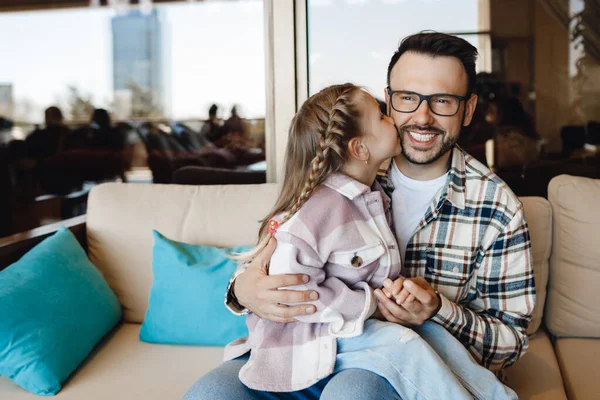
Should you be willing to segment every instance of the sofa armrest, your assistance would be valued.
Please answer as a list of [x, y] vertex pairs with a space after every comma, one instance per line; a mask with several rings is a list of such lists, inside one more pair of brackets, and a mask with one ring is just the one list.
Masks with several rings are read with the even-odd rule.
[[87, 251], [86, 224], [86, 215], [80, 216], [43, 226], [0, 239], [0, 271], [17, 261], [32, 248], [46, 238], [57, 232], [60, 227], [64, 226], [70, 229], [84, 249]]

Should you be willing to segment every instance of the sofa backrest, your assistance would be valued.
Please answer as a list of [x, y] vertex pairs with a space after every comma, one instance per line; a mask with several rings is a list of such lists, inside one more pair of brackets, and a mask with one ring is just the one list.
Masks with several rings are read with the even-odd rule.
[[518, 199], [522, 202], [531, 237], [533, 262], [534, 266], [534, 275], [536, 286], [536, 303], [533, 314], [532, 319], [527, 331], [530, 335], [536, 332], [539, 328], [541, 324], [546, 300], [547, 285], [549, 270], [549, 260], [551, 252], [552, 240], [552, 211], [549, 202], [545, 199], [541, 197], [522, 197]]
[[559, 337], [585, 337], [600, 338], [600, 302], [596, 296], [600, 288], [600, 209], [599, 205], [600, 193], [600, 180], [564, 175], [555, 178], [550, 182], [548, 194], [553, 213], [553, 243], [550, 270], [548, 299], [545, 315], [546, 324], [551, 333]]
[[[146, 311], [152, 280], [152, 229], [157, 230], [170, 239], [190, 243], [225, 247], [255, 243], [259, 222], [274, 204], [278, 191], [277, 184], [209, 186], [119, 184], [110, 183], [97, 186], [91, 191], [88, 202], [87, 231], [89, 258], [99, 268], [118, 297], [124, 309], [124, 319], [128, 322], [142, 323]], [[525, 197], [520, 199], [523, 203], [531, 234], [535, 275], [538, 298], [533, 318], [528, 331], [533, 334], [540, 326], [545, 298], [551, 240], [551, 209], [547, 200], [535, 197]]]
[[125, 321], [142, 323], [146, 311], [152, 280], [152, 230], [155, 229], [170, 239], [190, 243], [224, 247], [255, 244], [260, 221], [274, 204], [278, 191], [277, 184], [249, 185], [202, 186], [124, 184], [109, 183], [97, 186], [91, 191], [88, 202], [87, 229], [89, 258], [101, 271], [123, 306]]

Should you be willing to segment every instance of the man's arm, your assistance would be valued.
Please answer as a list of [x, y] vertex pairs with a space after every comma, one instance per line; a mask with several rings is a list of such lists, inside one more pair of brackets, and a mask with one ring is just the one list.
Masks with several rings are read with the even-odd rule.
[[[428, 282], [421, 278], [410, 279], [403, 281], [403, 286], [412, 296], [399, 305], [380, 290], [376, 291], [382, 314], [390, 321], [406, 325], [420, 325], [428, 319], [438, 322], [457, 337], [480, 363], [491, 370], [500, 370], [512, 364], [523, 355], [528, 346], [526, 331], [530, 321], [535, 301], [535, 286], [529, 232], [521, 209], [514, 216], [487, 251], [477, 273], [477, 290], [479, 295], [470, 305], [459, 305], [449, 300], [442, 294], [437, 295]], [[388, 295], [398, 293], [398, 289], [388, 283]]]
[[529, 232], [521, 207], [486, 253], [477, 273], [477, 289], [480, 296], [477, 300], [477, 311], [450, 301], [442, 295], [442, 304], [438, 312], [432, 319], [444, 326], [457, 337], [484, 366], [491, 370], [500, 370], [511, 365], [524, 354], [528, 346], [527, 330], [535, 304], [535, 285]]
[[[306, 304], [298, 304], [318, 300], [318, 295], [317, 291], [277, 290], [285, 287], [298, 285], [308, 282], [309, 278], [306, 274], [274, 275], [268, 276], [268, 266], [272, 255], [277, 245], [276, 239], [271, 239], [268, 245], [248, 265], [238, 267], [246, 269], [230, 283], [226, 295], [226, 305], [232, 312], [239, 314], [245, 308], [263, 319], [275, 322], [296, 322], [295, 316], [311, 314], [316, 311], [314, 305]], [[235, 299], [238, 303], [231, 302]]]
[[[272, 263], [269, 274], [301, 273], [309, 276], [311, 280], [290, 289], [301, 290], [315, 290], [319, 295], [319, 299], [311, 303], [317, 308], [315, 313], [296, 317], [297, 321], [307, 323], [323, 323], [328, 325], [329, 334], [335, 337], [352, 337], [360, 335], [363, 331], [364, 323], [376, 310], [377, 304], [372, 288], [367, 283], [363, 281], [349, 287], [340, 277], [327, 275], [324, 268], [328, 255], [317, 253], [316, 249], [300, 238], [285, 232], [284, 237], [279, 238], [278, 247], [271, 260]], [[353, 271], [349, 271], [348, 277], [352, 276]]]

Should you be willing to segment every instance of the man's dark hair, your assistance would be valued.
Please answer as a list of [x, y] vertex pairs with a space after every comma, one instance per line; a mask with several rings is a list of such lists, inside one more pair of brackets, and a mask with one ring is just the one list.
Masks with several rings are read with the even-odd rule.
[[460, 60], [464, 68], [468, 78], [468, 87], [467, 96], [475, 92], [476, 77], [475, 64], [478, 53], [476, 48], [465, 40], [458, 37], [442, 33], [427, 31], [405, 37], [391, 59], [388, 67], [387, 78], [387, 84], [390, 85], [391, 72], [400, 57], [407, 51], [433, 56], [445, 56], [454, 57]]
[[209, 109], [209, 116], [216, 116], [217, 114], [218, 106], [216, 104], [212, 104], [210, 108]]

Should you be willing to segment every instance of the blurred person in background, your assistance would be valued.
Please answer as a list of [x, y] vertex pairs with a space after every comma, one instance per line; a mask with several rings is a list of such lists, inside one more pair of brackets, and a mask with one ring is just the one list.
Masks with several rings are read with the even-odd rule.
[[220, 120], [217, 116], [218, 106], [213, 103], [209, 109], [209, 118], [204, 124], [201, 129], [200, 134], [212, 142], [214, 142], [219, 139], [223, 136], [222, 122]]
[[51, 106], [45, 110], [45, 127], [42, 129], [37, 129], [27, 136], [26, 141], [27, 155], [39, 161], [59, 153], [64, 149], [64, 145], [65, 139], [70, 135], [70, 130], [65, 126], [61, 110], [55, 106]]

